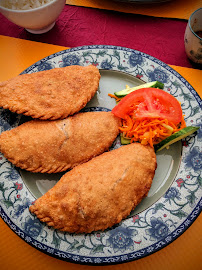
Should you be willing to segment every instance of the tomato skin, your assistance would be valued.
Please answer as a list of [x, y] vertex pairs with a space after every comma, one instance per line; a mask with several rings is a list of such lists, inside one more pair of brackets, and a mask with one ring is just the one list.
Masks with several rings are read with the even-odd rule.
[[126, 115], [133, 114], [135, 119], [154, 118], [166, 119], [176, 124], [180, 123], [182, 116], [182, 110], [180, 105], [177, 99], [170, 94], [160, 89], [154, 88], [142, 88], [131, 93], [126, 96], [113, 108], [112, 113], [120, 118], [125, 119]]

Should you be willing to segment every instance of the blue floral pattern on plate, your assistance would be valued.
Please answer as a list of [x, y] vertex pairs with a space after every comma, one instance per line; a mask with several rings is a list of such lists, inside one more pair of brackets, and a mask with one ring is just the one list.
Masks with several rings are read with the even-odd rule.
[[79, 65], [80, 63], [80, 59], [77, 55], [73, 54], [69, 55], [65, 55], [67, 56], [64, 55], [62, 58], [62, 60], [60, 64], [59, 65], [60, 67], [64, 67], [74, 65]]
[[192, 169], [190, 168], [194, 169], [195, 172], [199, 171], [200, 173], [202, 170], [202, 153], [199, 147], [193, 147], [190, 152], [189, 152], [185, 158], [185, 163], [187, 168]]
[[[121, 47], [98, 45], [80, 47], [56, 53], [43, 59], [26, 69], [23, 73], [30, 73], [57, 67], [63, 67], [71, 65], [87, 65], [92, 64], [101, 69], [120, 71], [130, 74], [147, 82], [154, 80], [161, 80], [165, 85], [165, 90], [178, 98], [182, 105], [183, 112], [186, 112], [186, 120], [189, 125], [199, 125], [200, 129], [197, 136], [192, 136], [183, 141], [182, 160], [179, 170], [170, 187], [161, 198], [148, 208], [137, 215], [127, 218], [117, 225], [102, 232], [94, 232], [90, 234], [73, 235], [55, 230], [41, 223], [34, 215], [30, 214], [28, 207], [35, 199], [24, 183], [18, 171], [0, 153], [0, 215], [13, 231], [28, 243], [42, 251], [57, 258], [84, 264], [112, 264], [136, 260], [152, 253], [164, 247], [173, 241], [189, 227], [199, 214], [201, 210], [202, 181], [201, 172], [201, 137], [202, 132], [201, 117], [201, 99], [189, 83], [173, 69], [156, 58], [138, 51]], [[0, 132], [15, 127], [19, 122], [19, 117], [5, 110], [0, 110]], [[112, 147], [120, 147], [118, 140]], [[106, 110], [103, 108], [93, 108], [93, 110]]]
[[163, 222], [162, 218], [158, 217], [160, 218], [151, 217], [150, 221], [151, 227], [146, 230], [146, 234], [150, 236], [150, 240], [159, 240], [166, 237], [169, 233], [169, 229], [168, 225], [164, 222]]
[[148, 70], [147, 73], [149, 77], [149, 81], [159, 81], [163, 83], [168, 83], [169, 79], [169, 77], [167, 73], [163, 70], [160, 68], [155, 68], [152, 70]]
[[121, 250], [124, 251], [128, 249], [133, 251], [134, 249], [134, 242], [132, 236], [134, 236], [138, 234], [137, 230], [126, 227], [120, 226], [110, 231], [110, 234], [107, 240], [107, 244], [109, 244], [109, 246], [113, 248], [114, 252], [117, 252]]

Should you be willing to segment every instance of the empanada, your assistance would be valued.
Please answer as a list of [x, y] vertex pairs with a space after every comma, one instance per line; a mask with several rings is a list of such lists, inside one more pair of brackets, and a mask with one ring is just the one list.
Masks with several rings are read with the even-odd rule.
[[138, 143], [134, 143], [105, 153], [92, 159], [86, 163], [77, 166], [63, 176], [56, 185], [41, 197], [35, 201], [34, 205], [29, 208], [32, 213], [35, 213], [42, 222], [46, 222], [48, 226], [53, 226], [54, 228], [73, 233], [88, 233], [99, 230], [103, 230], [114, 225], [129, 215], [131, 211], [147, 194], [151, 186], [156, 167], [156, 158], [154, 150], [148, 146], [144, 146]]
[[68, 115], [72, 115], [81, 110], [94, 95], [98, 88], [100, 77], [99, 71], [94, 65], [84, 67], [80, 66], [68, 66], [63, 68], [59, 68], [28, 74], [24, 74], [0, 83], [0, 106], [13, 112], [45, 120], [49, 119], [53, 120], [66, 118]]
[[114, 116], [111, 112], [87, 112], [83, 113], [79, 113], [66, 119], [51, 121], [33, 120], [25, 123], [9, 131], [3, 132], [0, 136], [0, 150], [8, 160], [18, 167], [34, 172], [49, 173], [54, 173], [64, 171], [88, 160], [95, 156], [100, 154], [109, 149], [119, 132], [120, 120]]

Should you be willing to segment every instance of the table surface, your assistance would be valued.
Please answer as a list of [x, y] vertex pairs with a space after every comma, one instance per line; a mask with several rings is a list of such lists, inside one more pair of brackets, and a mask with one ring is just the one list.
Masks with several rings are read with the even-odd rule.
[[[32, 35], [22, 28], [15, 25], [9, 22], [0, 14], [0, 36], [0, 55], [0, 82], [17, 75], [26, 68], [40, 59], [55, 52], [71, 47], [94, 44], [100, 44], [117, 45], [131, 48], [139, 50], [149, 54], [173, 66], [181, 75], [185, 77], [202, 97], [202, 91], [201, 87], [202, 79], [202, 72], [199, 67], [191, 63], [187, 58], [184, 50], [183, 37], [187, 22], [188, 21], [150, 17], [139, 15], [126, 14], [110, 11], [85, 8], [74, 6], [66, 6], [62, 13], [58, 19], [55, 27], [48, 33], [41, 35]], [[192, 226], [175, 241], [163, 249], [149, 256], [136, 261], [114, 266], [100, 266], [99, 268], [118, 269], [156, 269], [154, 270], [163, 269], [167, 270], [172, 269], [194, 269], [196, 270], [201, 269], [201, 237], [202, 217], [199, 216]], [[58, 260], [40, 252], [27, 244], [21, 239], [0, 219], [1, 236], [0, 239], [0, 257], [2, 270], [13, 269], [76, 269], [88, 269], [90, 267], [83, 265], [78, 265]], [[99, 24], [93, 24], [95, 17]], [[45, 44], [44, 43], [59, 45], [64, 47]], [[91, 269], [97, 268], [91, 265]], [[37, 43], [29, 42], [31, 41], [37, 41]]]

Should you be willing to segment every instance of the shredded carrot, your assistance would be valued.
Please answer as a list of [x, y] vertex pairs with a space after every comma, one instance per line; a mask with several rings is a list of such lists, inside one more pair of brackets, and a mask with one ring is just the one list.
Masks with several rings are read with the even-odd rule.
[[108, 96], [112, 97], [110, 98], [115, 98], [116, 102], [118, 103], [121, 99], [122, 98], [118, 98], [118, 97], [114, 95], [109, 93]]
[[138, 141], [142, 144], [147, 145], [148, 143], [151, 147], [176, 132], [187, 126], [182, 115], [182, 119], [180, 127], [178, 127], [174, 124], [166, 119], [161, 120], [163, 119], [153, 118], [155, 119], [150, 118], [142, 120], [135, 120], [130, 116], [129, 115], [126, 119], [122, 120], [122, 127], [119, 128], [120, 132], [124, 132], [124, 137], [131, 139], [131, 143], [134, 142]]
[[149, 143], [153, 148], [153, 143], [152, 139], [153, 137], [153, 133], [151, 127], [149, 129]]
[[121, 130], [119, 131], [126, 132], [132, 129], [133, 125], [133, 120], [128, 116], [127, 115], [126, 120], [125, 126], [118, 128]]

